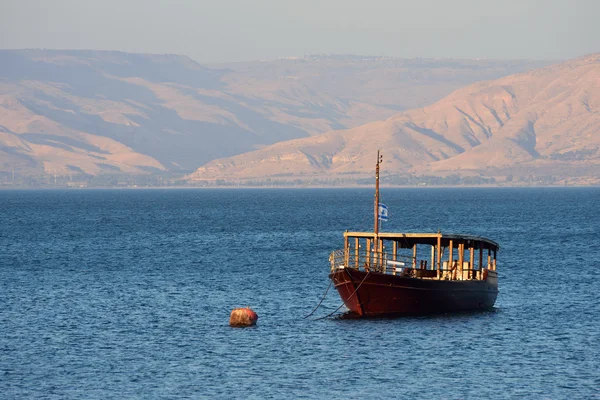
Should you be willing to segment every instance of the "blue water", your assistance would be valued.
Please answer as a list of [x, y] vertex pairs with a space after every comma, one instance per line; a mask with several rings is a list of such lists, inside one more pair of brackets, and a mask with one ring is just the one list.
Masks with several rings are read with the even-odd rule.
[[[317, 304], [328, 285], [328, 253], [343, 245], [343, 230], [371, 230], [372, 192], [368, 190], [158, 190], [0, 191], [0, 397], [8, 399], [37, 398], [99, 399], [124, 398], [587, 398], [600, 396], [600, 188], [546, 189], [383, 189], [383, 199], [391, 213], [384, 230], [453, 232], [483, 235], [502, 245], [498, 257], [500, 292], [494, 312], [380, 320], [302, 319]], [[251, 306], [260, 316], [255, 328], [235, 329], [227, 325], [232, 307]], [[314, 317], [325, 316], [341, 304], [336, 292], [332, 290]]]

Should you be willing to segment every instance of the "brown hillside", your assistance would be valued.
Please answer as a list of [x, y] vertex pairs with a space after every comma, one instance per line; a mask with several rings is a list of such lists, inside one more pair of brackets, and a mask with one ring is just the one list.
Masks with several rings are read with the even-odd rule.
[[541, 169], [567, 172], [570, 167], [579, 174], [597, 174], [600, 161], [600, 53], [574, 60], [488, 82], [476, 83], [458, 90], [431, 106], [400, 113], [384, 121], [371, 123], [350, 130], [334, 131], [315, 137], [279, 143], [261, 150], [226, 159], [212, 161], [199, 169], [189, 177], [193, 180], [217, 179], [236, 180], [254, 179], [284, 174], [288, 176], [359, 176], [370, 174], [376, 149], [383, 149], [385, 154], [385, 170], [389, 174], [446, 175], [450, 173], [479, 174], [500, 171], [515, 173], [527, 173]]
[[479, 80], [499, 77], [539, 66], [542, 62], [516, 61], [397, 59], [349, 56], [316, 56], [204, 67], [184, 56], [137, 54], [101, 51], [37, 50], [0, 50], [0, 185], [16, 171], [19, 176], [46, 174], [68, 175], [135, 174], [167, 171], [171, 174], [184, 174], [211, 160], [243, 153], [286, 140], [313, 136], [336, 129], [344, 129], [387, 118], [404, 109], [432, 103], [459, 87]]

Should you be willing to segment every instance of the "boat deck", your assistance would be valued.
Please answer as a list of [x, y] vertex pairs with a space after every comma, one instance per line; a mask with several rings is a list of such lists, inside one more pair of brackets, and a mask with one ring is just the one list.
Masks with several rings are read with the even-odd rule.
[[347, 268], [367, 272], [371, 271], [384, 274], [395, 275], [424, 279], [445, 280], [485, 280], [489, 271], [496, 271], [496, 253], [499, 247], [497, 243], [479, 236], [435, 233], [380, 233], [376, 236], [371, 232], [344, 232], [344, 249], [333, 251], [330, 256], [331, 272]]

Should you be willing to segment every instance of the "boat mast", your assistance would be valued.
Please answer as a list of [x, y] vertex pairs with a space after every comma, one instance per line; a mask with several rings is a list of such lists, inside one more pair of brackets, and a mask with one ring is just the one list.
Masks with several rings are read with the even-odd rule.
[[375, 181], [375, 188], [374, 211], [374, 253], [376, 254], [378, 250], [378, 245], [379, 239], [378, 241], [379, 225], [379, 176], [380, 164], [382, 160], [382, 155], [380, 155], [380, 151], [378, 149], [377, 156], [376, 168]]

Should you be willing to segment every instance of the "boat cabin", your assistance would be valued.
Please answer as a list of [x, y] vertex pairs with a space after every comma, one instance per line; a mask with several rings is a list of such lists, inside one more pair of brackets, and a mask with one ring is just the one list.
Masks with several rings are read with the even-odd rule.
[[435, 233], [393, 233], [351, 232], [345, 231], [344, 236], [344, 249], [335, 251], [330, 255], [331, 272], [346, 268], [417, 278], [443, 280], [486, 280], [489, 271], [496, 271], [496, 257], [499, 246], [495, 241], [476, 236]]

